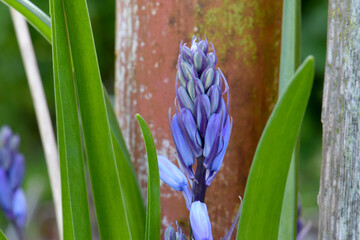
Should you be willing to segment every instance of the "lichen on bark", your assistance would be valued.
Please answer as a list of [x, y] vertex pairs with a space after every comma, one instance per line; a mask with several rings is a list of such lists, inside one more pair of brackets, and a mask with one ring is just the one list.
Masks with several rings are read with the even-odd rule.
[[338, 240], [357, 239], [360, 235], [360, 128], [360, 35], [360, 2], [355, 0], [329, 0], [329, 7], [327, 52], [322, 115], [323, 129], [323, 153], [320, 192], [318, 198], [318, 202], [320, 210], [319, 239], [334, 239]]

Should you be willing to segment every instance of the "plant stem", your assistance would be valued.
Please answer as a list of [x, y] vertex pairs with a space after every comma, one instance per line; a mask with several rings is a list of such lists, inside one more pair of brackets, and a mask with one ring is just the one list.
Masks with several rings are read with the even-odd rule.
[[[195, 174], [195, 178], [193, 183], [192, 202], [197, 201], [199, 201], [204, 202], [205, 198], [206, 191], [207, 187], [206, 182], [205, 176], [206, 178], [206, 170], [203, 164], [205, 159], [205, 157], [204, 156], [200, 156], [197, 160], [197, 166]], [[192, 229], [190, 225], [190, 231], [189, 238], [192, 239]]]
[[204, 202], [205, 198], [206, 191], [207, 187], [205, 178], [206, 176], [206, 170], [204, 166], [203, 165], [205, 159], [204, 156], [200, 156], [197, 160], [197, 166], [195, 174], [195, 179], [193, 185], [193, 202], [195, 201], [199, 201]]

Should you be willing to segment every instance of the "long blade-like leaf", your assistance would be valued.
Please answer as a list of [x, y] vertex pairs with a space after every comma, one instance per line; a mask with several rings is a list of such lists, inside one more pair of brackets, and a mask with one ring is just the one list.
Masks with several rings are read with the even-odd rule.
[[141, 128], [145, 143], [148, 161], [148, 189], [147, 204], [146, 227], [146, 233], [145, 240], [151, 240], [160, 239], [160, 181], [156, 150], [154, 142], [150, 131], [146, 123], [142, 117], [138, 114], [136, 115], [139, 124]]
[[34, 27], [45, 37], [46, 41], [47, 39], [50, 43], [51, 41], [50, 18], [42, 11], [30, 1], [26, 0], [0, 0], [1, 1], [10, 7], [12, 7], [23, 15], [33, 27]]
[[111, 132], [112, 132], [116, 139], [116, 141], [120, 148], [126, 160], [129, 164], [134, 175], [135, 177], [135, 172], [131, 160], [130, 153], [129, 153], [120, 128], [118, 124], [118, 120], [117, 119], [111, 102], [107, 92], [105, 88], [104, 89], [104, 94], [105, 98], [106, 108], [108, 115]]
[[[130, 223], [132, 234], [136, 240], [138, 235], [143, 239], [145, 228], [145, 210], [136, 176], [130, 157], [130, 155], [127, 149], [113, 109], [110, 101], [108, 98], [105, 87], [104, 89], [103, 87], [106, 98], [106, 109], [108, 114], [110, 127], [113, 137], [113, 147], [114, 147], [119, 176], [126, 176], [126, 179], [122, 185], [122, 191], [125, 196], [124, 200], [124, 209], [127, 218], [129, 218], [128, 222], [137, 222], [136, 225]], [[34, 6], [41, 14], [38, 13], [37, 18], [29, 17], [27, 19], [48, 41], [52, 45], [51, 36], [46, 32], [50, 32], [50, 24], [49, 17], [39, 9]], [[57, 106], [60, 110], [57, 111], [57, 120], [61, 120], [57, 123], [58, 127], [58, 132], [63, 132], [62, 127], [60, 100], [57, 100]], [[62, 178], [63, 191], [68, 192], [69, 190], [64, 189], [67, 185], [68, 187], [67, 178], [63, 173]], [[21, 8], [13, 1], [7, 0], [10, 6], [21, 12]], [[63, 198], [68, 198], [62, 200], [65, 202], [69, 202], [69, 196], [63, 193]], [[45, 29], [41, 27], [41, 20], [46, 25]], [[66, 142], [58, 138], [59, 145], [65, 145], [60, 142]], [[40, 18], [38, 15], [44, 15], [48, 18]], [[127, 164], [123, 163], [124, 159], [129, 163]], [[65, 163], [60, 166], [66, 168]], [[60, 156], [65, 154], [60, 152]], [[66, 208], [70, 210], [70, 205]], [[72, 218], [69, 215], [67, 219]], [[68, 220], [69, 224], [72, 221]], [[25, 12], [24, 15], [29, 14]], [[0, 0], [1, 2], [6, 0]]]
[[[106, 90], [103, 86], [105, 96], [106, 106], [107, 111], [111, 130], [116, 137], [118, 143], [120, 147], [128, 162], [131, 163], [131, 159], [120, 129], [117, 121], [115, 113], [108, 95]], [[52, 45], [51, 34], [51, 25], [49, 16], [47, 15], [34, 5], [31, 4], [28, 6], [34, 9], [30, 12], [36, 12], [35, 16], [29, 17], [27, 19], [44, 37]], [[25, 16], [29, 15], [29, 13], [21, 10], [26, 8], [29, 1], [19, 1], [13, 0], [0, 0], [4, 2], [4, 3], [8, 3], [9, 7], [11, 7], [22, 13]], [[132, 164], [131, 165], [132, 170], [135, 174]]]
[[312, 87], [314, 70], [314, 61], [312, 57], [308, 57], [298, 70], [290, 83], [276, 105], [267, 123], [258, 145], [250, 171], [245, 192], [241, 215], [238, 229], [237, 240], [276, 240], [278, 236], [280, 217], [284, 194], [285, 187], [292, 154], [301, 122], [303, 118]]
[[111, 129], [113, 146], [117, 163], [118, 175], [119, 173], [121, 187], [124, 203], [125, 214], [129, 220], [129, 226], [132, 233], [133, 239], [144, 239], [145, 235], [145, 209], [141, 194], [139, 185], [137, 181], [135, 172], [130, 157], [130, 155], [127, 149], [113, 109], [109, 98], [105, 90], [104, 92], [106, 103], [107, 110]]
[[51, 5], [50, 9], [54, 28], [52, 29], [54, 74], [56, 99], [57, 105], [57, 113], [58, 123], [62, 122], [58, 132], [59, 140], [60, 162], [62, 186], [63, 210], [64, 219], [63, 224], [65, 239], [91, 239], [91, 231], [85, 175], [79, 123], [75, 90], [72, 72], [71, 59], [68, 42], [65, 19], [63, 14], [61, 1], [57, 0], [50, 0]]
[[[281, 96], [300, 63], [300, 0], [284, 0], [283, 9], [282, 31], [281, 50], [280, 68], [279, 91], [279, 96]], [[288, 174], [281, 214], [278, 239], [283, 240], [295, 239], [296, 235], [297, 209], [297, 178], [299, 154], [299, 140], [295, 146]]]
[[128, 216], [126, 214], [126, 207], [122, 191], [117, 167], [106, 109], [103, 91], [94, 43], [86, 1], [80, 0], [62, 0], [66, 19], [71, 52], [76, 82], [76, 87], [82, 123], [85, 147], [87, 156], [96, 212], [101, 239], [133, 239]]
[[6, 236], [5, 236], [1, 230], [0, 231], [0, 240], [7, 240]]

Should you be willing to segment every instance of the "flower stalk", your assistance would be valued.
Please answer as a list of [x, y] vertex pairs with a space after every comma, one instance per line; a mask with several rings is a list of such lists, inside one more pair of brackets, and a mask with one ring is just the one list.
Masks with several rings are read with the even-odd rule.
[[204, 162], [205, 158], [202, 156], [197, 159], [197, 166], [195, 174], [195, 178], [193, 182], [193, 194], [194, 198], [193, 201], [196, 201], [205, 202], [205, 197], [207, 188], [206, 181], [206, 169], [204, 166]]

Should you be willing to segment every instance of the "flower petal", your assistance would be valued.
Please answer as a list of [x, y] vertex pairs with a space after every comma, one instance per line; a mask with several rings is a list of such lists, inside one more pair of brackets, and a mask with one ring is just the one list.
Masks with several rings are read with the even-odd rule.
[[[172, 122], [170, 125], [172, 135], [178, 154], [180, 162], [181, 163], [189, 178], [193, 178], [194, 174], [191, 166], [195, 163], [195, 158], [191, 149], [182, 131], [177, 118], [177, 117], [176, 113], [173, 117]], [[170, 121], [170, 110], [169, 112], [169, 123]]]
[[0, 132], [0, 148], [6, 147], [8, 146], [12, 135], [12, 131], [11, 131], [10, 127], [6, 126], [2, 126], [4, 127], [1, 127]]
[[0, 168], [0, 204], [2, 208], [7, 214], [11, 213], [12, 209], [12, 193], [11, 188], [4, 169]]
[[197, 128], [197, 124], [196, 124], [192, 114], [189, 109], [183, 108], [180, 113], [180, 118], [181, 122], [180, 123], [184, 130], [184, 134], [186, 138], [189, 145], [193, 152], [195, 157], [201, 156], [202, 152], [202, 141]]
[[197, 97], [203, 94], [204, 94], [205, 90], [201, 80], [198, 78], [197, 77], [194, 81], [195, 95], [195, 97]]
[[12, 190], [13, 190], [19, 187], [22, 183], [24, 177], [25, 167], [24, 160], [24, 156], [21, 154], [16, 154], [14, 157], [14, 159], [9, 169], [8, 176], [10, 186]]
[[215, 85], [214, 85], [210, 87], [207, 93], [208, 96], [210, 100], [211, 109], [211, 113], [217, 112], [217, 110], [221, 104], [221, 91], [219, 86]]
[[228, 116], [224, 127], [222, 131], [222, 146], [218, 146], [220, 151], [216, 157], [215, 157], [210, 166], [210, 170], [216, 172], [220, 170], [224, 157], [229, 141], [231, 133], [232, 128], [231, 124], [230, 117]]
[[209, 43], [213, 46], [212, 47], [213, 52], [209, 53], [208, 55], [213, 64], [213, 66], [216, 66], [217, 62], [217, 57], [214, 45], [212, 44], [214, 43]]
[[194, 101], [195, 99], [195, 90], [194, 83], [192, 79], [191, 79], [187, 82], [186, 87], [187, 91], [189, 96], [190, 96], [191, 100]]
[[4, 148], [0, 148], [0, 167], [5, 168], [3, 169], [8, 169], [12, 162], [12, 153], [9, 148], [5, 147]]
[[201, 136], [204, 137], [205, 135], [207, 125], [209, 117], [210, 117], [210, 101], [207, 95], [206, 94], [202, 94], [202, 95], [198, 97], [195, 99], [194, 108], [194, 114], [197, 125], [198, 128]]
[[209, 67], [205, 69], [200, 78], [204, 86], [204, 87], [206, 91], [209, 87], [217, 82], [219, 82], [219, 74], [214, 67]]
[[207, 209], [206, 204], [199, 201], [196, 201], [192, 203], [190, 213], [190, 220], [191, 226], [195, 239], [196, 240], [212, 240], [213, 238], [212, 236], [211, 223], [209, 218]]
[[206, 56], [201, 49], [198, 48], [194, 51], [192, 51], [192, 57], [196, 71], [200, 74], [204, 71], [207, 65], [206, 58]]
[[194, 104], [189, 95], [186, 88], [184, 86], [180, 86], [177, 91], [177, 97], [179, 100], [180, 106], [183, 108], [187, 108], [191, 110], [191, 112], [193, 112]]
[[209, 45], [207, 39], [205, 35], [205, 39], [200, 41], [198, 44], [198, 48], [202, 50], [204, 52], [205, 56], [208, 52]]
[[26, 200], [25, 195], [22, 189], [18, 188], [14, 195], [13, 208], [13, 212], [16, 224], [18, 225], [16, 226], [22, 227], [25, 225], [26, 221]]
[[221, 125], [221, 115], [219, 114], [212, 114], [209, 120], [206, 128], [205, 139], [203, 155], [206, 157], [209, 156], [210, 153], [212, 149], [219, 147], [215, 144], [216, 138], [220, 135]]
[[187, 82], [189, 80], [194, 78], [195, 77], [194, 72], [194, 67], [188, 63], [189, 62], [183, 61], [181, 59], [180, 65], [180, 69], [179, 69], [181, 73], [181, 77], [184, 78], [185, 82]]
[[18, 150], [20, 143], [20, 139], [19, 135], [13, 135], [10, 140], [9, 144], [9, 148], [13, 151], [18, 151]]
[[188, 46], [183, 45], [180, 50], [181, 53], [179, 54], [182, 55], [182, 59], [187, 62], [190, 63], [191, 63], [191, 52], [190, 48], [186, 47]]
[[169, 160], [165, 157], [160, 155], [157, 155], [158, 159], [159, 169], [160, 179], [163, 181], [172, 188], [177, 191], [183, 191], [185, 186], [188, 186], [188, 182], [187, 179], [183, 173]]

